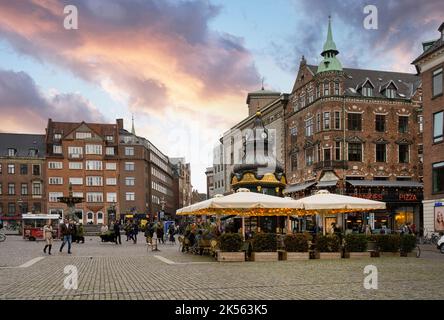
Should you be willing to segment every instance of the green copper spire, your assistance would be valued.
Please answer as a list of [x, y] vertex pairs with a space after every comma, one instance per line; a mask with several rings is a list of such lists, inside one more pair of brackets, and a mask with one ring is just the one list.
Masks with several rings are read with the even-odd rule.
[[329, 71], [342, 71], [342, 66], [340, 62], [336, 57], [339, 52], [336, 47], [336, 45], [333, 39], [332, 31], [331, 26], [331, 19], [329, 16], [327, 39], [324, 45], [323, 50], [321, 54], [324, 58], [318, 68], [317, 73]]

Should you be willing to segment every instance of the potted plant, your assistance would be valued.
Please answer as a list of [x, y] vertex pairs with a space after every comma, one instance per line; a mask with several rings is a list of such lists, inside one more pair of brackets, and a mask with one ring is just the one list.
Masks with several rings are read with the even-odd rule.
[[276, 234], [268, 233], [257, 233], [252, 240], [252, 247], [253, 253], [252, 251], [251, 257], [252, 261], [278, 261], [277, 243], [277, 239]]
[[400, 251], [401, 257], [416, 257], [416, 254], [412, 252], [415, 249], [416, 245], [416, 236], [412, 234], [405, 234], [400, 237]]
[[398, 256], [399, 258], [400, 246], [400, 235], [394, 234], [391, 234], [387, 235], [378, 235], [376, 238], [377, 246], [379, 250], [380, 255], [383, 256]]
[[237, 233], [224, 233], [219, 237], [220, 243], [220, 251], [217, 252], [217, 261], [222, 262], [220, 261], [229, 262], [241, 262], [245, 261], [245, 252], [240, 251], [242, 244], [242, 237]]
[[367, 258], [371, 257], [371, 253], [367, 250], [368, 248], [368, 242], [367, 238], [368, 237], [363, 234], [348, 234], [345, 238], [345, 257], [350, 258]]
[[321, 259], [341, 259], [341, 254], [340, 250], [341, 246], [339, 237], [335, 235], [318, 235], [316, 239], [316, 246], [317, 256]]
[[309, 236], [305, 234], [298, 234], [290, 234], [285, 236], [284, 241], [285, 248], [286, 252], [284, 254], [284, 260], [290, 261], [299, 260], [309, 260]]

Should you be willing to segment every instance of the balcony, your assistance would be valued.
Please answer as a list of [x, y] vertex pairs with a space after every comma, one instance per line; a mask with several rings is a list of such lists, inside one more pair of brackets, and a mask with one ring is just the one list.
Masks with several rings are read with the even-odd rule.
[[333, 160], [328, 160], [326, 161], [321, 161], [314, 164], [314, 169], [315, 171], [320, 170], [324, 170], [343, 169], [348, 169], [348, 165], [347, 161], [342, 161], [344, 160], [339, 161]]

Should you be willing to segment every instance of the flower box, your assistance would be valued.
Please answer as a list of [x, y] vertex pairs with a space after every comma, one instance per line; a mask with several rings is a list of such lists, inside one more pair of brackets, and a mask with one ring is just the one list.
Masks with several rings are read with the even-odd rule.
[[278, 261], [278, 252], [252, 252], [251, 256], [251, 260], [254, 261], [258, 261], [262, 262], [269, 261]]
[[284, 255], [284, 260], [289, 261], [305, 260], [309, 260], [310, 256], [309, 252], [285, 252]]
[[319, 255], [319, 259], [341, 259], [341, 252], [320, 252]]
[[229, 252], [219, 251], [217, 254], [217, 261], [222, 262], [244, 262], [245, 260], [245, 252]]

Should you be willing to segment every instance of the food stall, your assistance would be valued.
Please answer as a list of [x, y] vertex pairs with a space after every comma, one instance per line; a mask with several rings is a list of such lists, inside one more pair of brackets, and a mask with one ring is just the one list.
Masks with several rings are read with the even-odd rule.
[[22, 225], [23, 231], [22, 229], [23, 238], [31, 241], [40, 240], [44, 240], [43, 228], [49, 219], [53, 228], [53, 237], [58, 239], [59, 235], [59, 229], [60, 219], [59, 215], [55, 214], [32, 214], [28, 213], [22, 215]]

